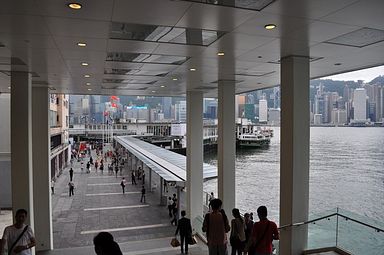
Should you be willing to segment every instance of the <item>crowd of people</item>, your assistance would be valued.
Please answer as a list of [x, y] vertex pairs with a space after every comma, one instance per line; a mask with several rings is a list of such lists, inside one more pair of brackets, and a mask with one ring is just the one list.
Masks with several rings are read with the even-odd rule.
[[[257, 210], [259, 221], [254, 222], [253, 213], [245, 213], [243, 217], [238, 208], [232, 208], [232, 215], [233, 219], [230, 222], [225, 212], [222, 208], [222, 201], [214, 196], [213, 191], [208, 195], [209, 203], [209, 211], [204, 218], [202, 229], [206, 234], [208, 245], [209, 255], [227, 255], [229, 243], [231, 248], [231, 255], [240, 255], [244, 254], [255, 255], [271, 255], [273, 250], [272, 240], [279, 240], [279, 233], [276, 224], [267, 218], [267, 208], [261, 205]], [[193, 243], [191, 221], [187, 218], [184, 210], [180, 211], [181, 217], [179, 220], [179, 202], [176, 194], [168, 197], [167, 203], [167, 207], [171, 225], [177, 226], [175, 235], [180, 235], [181, 246], [181, 254], [188, 254], [188, 245]], [[95, 147], [96, 151], [97, 159], [93, 159], [89, 150], [89, 159], [86, 165], [87, 172], [91, 171], [92, 165], [97, 173], [99, 169], [103, 174], [104, 162], [108, 162], [108, 170], [109, 174], [113, 174], [113, 169], [117, 178], [118, 171], [122, 172], [125, 161], [120, 150], [116, 148], [107, 151], [103, 154], [100, 154], [100, 148]], [[8, 228], [4, 234], [6, 236], [2, 243], [1, 248], [5, 247], [5, 242], [15, 242], [16, 232], [20, 235], [22, 231], [27, 233], [21, 244], [13, 248], [15, 253], [29, 249], [34, 246], [35, 242], [32, 230], [23, 223], [21, 219], [26, 217], [26, 211], [22, 210], [16, 214], [16, 222], [13, 228]], [[96, 254], [121, 254], [121, 250], [111, 234], [107, 232], [100, 232], [94, 239], [95, 250]], [[131, 179], [132, 185], [137, 185], [138, 182], [142, 182], [141, 195], [140, 202], [146, 203], [145, 172], [141, 167], [131, 170]], [[69, 171], [69, 196], [73, 196], [75, 187], [73, 179], [74, 170], [72, 166]], [[125, 177], [122, 177], [120, 184], [124, 195], [127, 182]], [[168, 183], [164, 181], [163, 187], [163, 192], [168, 192]], [[54, 192], [54, 180], [51, 185], [52, 195]], [[77, 156], [73, 158], [83, 161]]]

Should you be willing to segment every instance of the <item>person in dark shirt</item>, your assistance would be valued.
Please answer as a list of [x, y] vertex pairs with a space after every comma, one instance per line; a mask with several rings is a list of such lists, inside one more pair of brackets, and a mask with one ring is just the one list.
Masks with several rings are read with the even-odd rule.
[[140, 202], [145, 202], [143, 203], [147, 202], [144, 200], [146, 200], [145, 196], [146, 192], [146, 190], [144, 186], [142, 186], [141, 192], [142, 196], [141, 194], [141, 198]]
[[178, 220], [177, 228], [175, 233], [175, 237], [180, 231], [181, 247], [181, 252], [183, 255], [185, 249], [185, 255], [186, 254], [188, 254], [188, 245], [189, 241], [192, 237], [192, 230], [191, 223], [190, 219], [186, 218], [186, 212], [183, 210], [181, 213], [182, 218]]
[[122, 255], [121, 249], [120, 249], [119, 245], [115, 242], [112, 235], [108, 232], [101, 232], [95, 236], [93, 240], [95, 253], [98, 255]]

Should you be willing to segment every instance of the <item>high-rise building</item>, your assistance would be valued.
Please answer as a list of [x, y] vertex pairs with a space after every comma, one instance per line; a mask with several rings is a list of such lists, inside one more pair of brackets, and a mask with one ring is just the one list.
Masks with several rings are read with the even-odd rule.
[[267, 122], [268, 120], [268, 111], [267, 100], [265, 99], [260, 99], [259, 102], [259, 122]]
[[170, 97], [164, 97], [162, 98], [163, 108], [164, 118], [167, 119], [171, 119], [171, 114], [172, 98]]
[[179, 103], [175, 105], [176, 111], [177, 121], [182, 122], [186, 122], [187, 117], [186, 102], [186, 101], [182, 100], [184, 101], [179, 101]]
[[353, 100], [354, 116], [354, 120], [357, 121], [366, 121], [367, 119], [367, 97], [366, 90], [363, 88], [356, 88], [353, 94]]

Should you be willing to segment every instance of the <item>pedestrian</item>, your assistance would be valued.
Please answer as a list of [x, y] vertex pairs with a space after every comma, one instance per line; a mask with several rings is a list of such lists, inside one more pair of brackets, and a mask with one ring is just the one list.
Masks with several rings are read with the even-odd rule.
[[140, 202], [145, 202], [143, 203], [147, 202], [144, 200], [146, 200], [145, 193], [146, 195], [146, 190], [144, 186], [142, 186], [141, 193], [141, 198]]
[[118, 173], [119, 169], [118, 165], [116, 163], [115, 168], [115, 177], [117, 178]]
[[246, 239], [245, 243], [247, 244], [251, 235], [254, 222], [250, 219], [250, 215], [249, 213], [245, 213], [244, 215], [245, 231], [245, 235]]
[[202, 231], [207, 233], [207, 237], [208, 245], [209, 255], [227, 255], [227, 234], [230, 230], [229, 222], [224, 210], [221, 209], [222, 203], [221, 199], [214, 199], [209, 203], [212, 208], [212, 212], [207, 213], [204, 218], [203, 224]]
[[136, 181], [135, 172], [134, 173], [133, 169], [131, 173], [132, 185], [137, 185]]
[[98, 161], [96, 159], [95, 164], [95, 171], [97, 172], [99, 165]]
[[[23, 255], [31, 255], [32, 253], [31, 248], [35, 246], [36, 242], [33, 231], [30, 226], [25, 224], [27, 217], [27, 211], [24, 209], [17, 209], [15, 216], [15, 223], [12, 225], [5, 228], [2, 239], [0, 243], [0, 254], [5, 254], [14, 255], [18, 254]], [[8, 250], [6, 254], [5, 250], [6, 246]]]
[[192, 237], [192, 230], [191, 223], [190, 219], [186, 218], [186, 213], [184, 210], [180, 212], [182, 217], [178, 222], [177, 227], [175, 234], [176, 237], [178, 233], [180, 233], [181, 247], [181, 253], [183, 254], [185, 250], [185, 255], [186, 254], [188, 254], [188, 244]]
[[90, 161], [88, 161], [86, 166], [87, 170], [87, 173], [90, 173], [91, 167]]
[[51, 193], [53, 196], [54, 192], [55, 181], [53, 178], [51, 181]]
[[74, 170], [71, 168], [70, 167], [69, 173], [70, 177], [70, 181], [73, 181], [73, 176]]
[[177, 197], [175, 193], [174, 192], [172, 199], [173, 203], [177, 203]]
[[168, 186], [167, 181], [164, 180], [163, 183], [163, 192], [168, 192]]
[[142, 183], [144, 186], [145, 182], [145, 173], [143, 170], [142, 177]]
[[254, 223], [251, 236], [246, 248], [246, 251], [254, 251], [253, 254], [258, 255], [272, 255], [272, 240], [279, 240], [279, 234], [276, 223], [267, 219], [267, 210], [266, 206], [261, 206], [257, 209], [257, 213], [259, 218], [258, 222]]
[[238, 255], [242, 255], [242, 254], [244, 247], [246, 238], [245, 237], [245, 225], [244, 220], [241, 216], [238, 208], [233, 208], [232, 213], [234, 219], [231, 220], [231, 232], [230, 237], [231, 251], [231, 255], [236, 255], [236, 251]]
[[122, 255], [121, 249], [120, 249], [119, 245], [115, 242], [112, 235], [108, 232], [100, 232], [95, 236], [93, 240], [95, 253], [98, 255]]
[[125, 178], [123, 176], [121, 183], [120, 184], [122, 188], [123, 194], [125, 194], [125, 190], [126, 182]]
[[70, 197], [74, 195], [74, 190], [75, 186], [73, 182], [74, 181], [70, 181], [68, 184], [69, 190], [69, 195]]
[[214, 198], [215, 200], [214, 194], [212, 191], [209, 196], [209, 202], [213, 200]]
[[177, 225], [178, 211], [177, 203], [174, 201], [173, 200], [172, 208], [172, 212], [173, 218], [171, 222], [171, 224], [172, 226], [174, 222], [175, 225]]
[[99, 168], [101, 172], [101, 174], [103, 174], [104, 166], [104, 165], [101, 161]]
[[168, 197], [167, 205], [169, 212], [169, 217], [172, 218], [172, 208], [173, 210], [172, 206], [173, 202], [171, 197]]
[[[93, 159], [91, 155], [90, 157], [90, 161], [89, 159], [90, 164], [94, 165], [93, 164]], [[90, 155], [90, 151], [89, 149], [89, 153]]]

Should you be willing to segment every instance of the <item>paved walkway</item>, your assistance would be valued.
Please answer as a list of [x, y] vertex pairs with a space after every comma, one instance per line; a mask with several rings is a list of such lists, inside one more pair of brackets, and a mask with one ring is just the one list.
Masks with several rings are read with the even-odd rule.
[[[88, 175], [85, 170], [81, 171], [81, 162], [75, 162], [73, 166], [74, 172], [73, 180], [75, 184], [74, 196], [69, 197], [68, 185], [69, 179], [69, 168], [64, 170], [62, 174], [57, 180], [55, 187], [55, 193], [52, 198], [54, 251], [48, 254], [72, 254], [92, 248], [92, 239], [99, 231], [108, 231], [112, 233], [116, 240], [124, 249], [125, 254], [178, 254], [178, 249], [171, 248], [169, 244], [176, 228], [171, 225], [166, 206], [160, 206], [160, 196], [158, 192], [151, 193], [147, 192], [146, 203], [140, 203], [141, 192], [141, 185], [131, 185], [130, 173], [128, 169], [123, 169], [122, 173], [117, 178], [113, 175], [109, 175], [107, 169], [101, 174], [100, 170], [96, 173], [94, 169]], [[127, 179], [126, 194], [122, 194], [122, 189], [120, 185], [122, 175]], [[148, 252], [146, 253], [138, 253], [138, 251], [132, 251], [132, 246]], [[152, 183], [159, 182], [155, 174], [152, 174]], [[193, 249], [198, 251], [203, 248], [197, 246]], [[86, 163], [88, 159], [84, 159], [84, 170]], [[93, 153], [93, 159], [97, 158]], [[146, 240], [157, 240], [156, 242]]]

